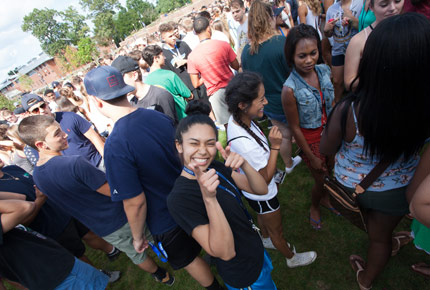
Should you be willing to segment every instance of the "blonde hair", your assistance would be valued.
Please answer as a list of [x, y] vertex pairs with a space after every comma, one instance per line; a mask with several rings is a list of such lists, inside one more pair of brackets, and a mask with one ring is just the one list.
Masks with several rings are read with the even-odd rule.
[[313, 14], [317, 16], [321, 15], [322, 11], [321, 3], [317, 0], [302, 0], [309, 8], [313, 13]]
[[254, 0], [251, 5], [248, 17], [248, 35], [250, 46], [250, 55], [258, 53], [259, 44], [276, 34], [275, 33], [273, 22], [273, 12], [269, 4], [266, 3], [259, 0]]

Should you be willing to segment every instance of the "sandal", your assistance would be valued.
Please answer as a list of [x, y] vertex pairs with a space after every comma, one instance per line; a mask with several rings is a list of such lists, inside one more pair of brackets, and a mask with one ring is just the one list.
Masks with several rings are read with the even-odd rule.
[[342, 216], [342, 214], [334, 208], [333, 207], [329, 207], [322, 205], [324, 207], [330, 211], [337, 216]]
[[402, 247], [409, 243], [409, 242], [413, 240], [413, 239], [408, 231], [403, 231], [393, 234], [392, 241], [393, 239], [392, 246], [392, 251], [391, 256], [393, 256], [397, 255], [401, 248]]
[[365, 262], [360, 256], [356, 255], [351, 255], [349, 258], [350, 263], [352, 268], [356, 273], [356, 280], [360, 290], [369, 290], [373, 287], [372, 286], [368, 287], [363, 286], [359, 281], [359, 273], [363, 271], [364, 271]]
[[423, 276], [427, 279], [430, 279], [430, 265], [429, 265], [425, 263], [421, 262], [422, 263], [418, 263], [411, 266], [411, 269], [415, 272]]
[[322, 224], [321, 217], [318, 221], [314, 220], [309, 214], [309, 218], [310, 224], [314, 230], [321, 230], [322, 228]]

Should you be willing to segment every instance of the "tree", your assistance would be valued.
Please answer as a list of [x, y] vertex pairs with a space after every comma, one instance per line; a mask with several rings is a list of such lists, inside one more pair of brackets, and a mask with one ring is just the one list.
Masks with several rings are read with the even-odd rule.
[[153, 20], [157, 18], [157, 14], [155, 10], [155, 7], [150, 3], [145, 1], [139, 0], [127, 0], [126, 2], [126, 6], [128, 11], [133, 11], [137, 14], [139, 18], [139, 22], [143, 25], [143, 23], [148, 24], [152, 22]]
[[132, 10], [128, 10], [124, 8], [120, 8], [122, 9], [115, 15], [114, 19], [115, 27], [117, 31], [117, 37], [118, 35], [120, 41], [124, 39], [129, 35], [130, 35], [132, 31], [140, 29], [142, 27], [139, 23], [139, 17], [136, 12]]
[[91, 16], [91, 17], [95, 17], [97, 14], [105, 12], [112, 12], [116, 9], [120, 9], [121, 5], [119, 1], [120, 0], [80, 0], [79, 2], [82, 7], [90, 12]]
[[31, 91], [32, 90], [33, 80], [27, 75], [21, 75], [18, 80], [18, 82], [23, 89], [27, 91]]
[[166, 13], [171, 11], [177, 8], [179, 8], [190, 2], [190, 0], [159, 0], [157, 5], [157, 9], [162, 13]]
[[35, 8], [29, 15], [24, 16], [23, 23], [21, 27], [24, 32], [29, 32], [39, 40], [43, 51], [50, 55], [55, 55], [60, 53], [67, 45], [67, 24], [57, 21], [58, 17], [61, 16], [59, 12], [53, 9], [46, 8], [41, 10]]
[[80, 64], [86, 64], [94, 60], [99, 57], [99, 52], [95, 44], [92, 40], [93, 39], [86, 37], [88, 38], [83, 38], [79, 41], [78, 46], [77, 56], [79, 60]]
[[77, 10], [73, 6], [69, 6], [66, 10], [60, 13], [61, 16], [66, 27], [66, 38], [69, 39], [71, 44], [77, 45], [80, 39], [86, 37], [89, 31], [90, 30], [88, 26], [85, 22], [85, 16], [79, 14]]

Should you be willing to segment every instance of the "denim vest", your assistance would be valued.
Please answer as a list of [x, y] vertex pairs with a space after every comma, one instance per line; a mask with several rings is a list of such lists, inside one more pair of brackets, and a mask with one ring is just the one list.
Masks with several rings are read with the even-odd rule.
[[[290, 88], [293, 90], [296, 99], [300, 128], [313, 129], [321, 127], [322, 109], [321, 97], [319, 91], [315, 88], [307, 84], [305, 80], [299, 75], [294, 68], [289, 77], [283, 85]], [[315, 66], [324, 100], [325, 100], [325, 104], [327, 116], [329, 115], [332, 109], [332, 103], [334, 99], [334, 89], [330, 77], [331, 73], [329, 67], [323, 63]]]

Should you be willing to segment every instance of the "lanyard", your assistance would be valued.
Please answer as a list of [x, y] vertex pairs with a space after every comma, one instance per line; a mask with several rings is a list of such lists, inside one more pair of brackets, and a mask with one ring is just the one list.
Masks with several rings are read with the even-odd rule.
[[169, 51], [176, 57], [179, 57], [180, 55], [180, 53], [178, 48], [175, 43], [175, 47], [177, 54], [175, 54], [175, 52], [168, 46], [167, 46]]
[[[228, 183], [237, 193], [237, 194], [234, 193], [229, 189], [220, 184], [217, 187], [225, 191], [234, 197], [244, 212], [250, 222], [253, 229], [258, 232], [259, 230], [257, 226], [254, 223], [251, 216], [245, 207], [241, 198], [242, 195], [239, 189], [223, 175], [220, 172], [216, 171], [216, 174]], [[193, 176], [195, 176], [195, 173], [191, 170], [185, 166], [183, 168], [184, 171]]]

